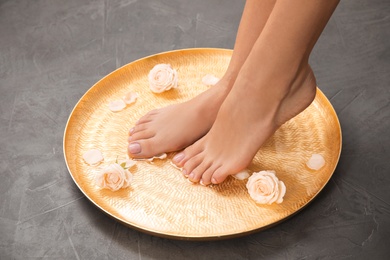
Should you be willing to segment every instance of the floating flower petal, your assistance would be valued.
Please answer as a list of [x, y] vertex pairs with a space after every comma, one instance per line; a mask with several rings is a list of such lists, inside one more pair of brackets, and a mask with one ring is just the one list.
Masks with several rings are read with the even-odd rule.
[[110, 102], [108, 105], [110, 110], [114, 112], [117, 112], [122, 110], [126, 107], [126, 103], [121, 99], [117, 100], [115, 100]]
[[242, 171], [236, 174], [233, 174], [232, 177], [236, 178], [234, 179], [243, 180], [249, 178], [250, 175], [248, 171], [246, 170], [242, 170]]
[[321, 169], [325, 164], [325, 160], [322, 155], [318, 154], [312, 154], [311, 158], [308, 160], [306, 164], [310, 169], [317, 170]]
[[135, 159], [133, 160], [140, 161], [145, 161], [152, 162], [156, 159], [160, 159], [162, 160], [167, 158], [167, 154], [166, 153], [162, 153], [162, 154], [157, 155], [150, 158], [140, 159]]
[[134, 166], [137, 163], [133, 160], [131, 159], [127, 159], [125, 160], [121, 160], [118, 162], [122, 167], [122, 164], [124, 168], [128, 169]]
[[126, 96], [125, 94], [122, 99], [123, 99], [123, 100], [127, 105], [131, 104], [135, 102], [139, 96], [138, 97], [138, 93], [134, 92], [128, 92], [127, 94], [126, 92]]
[[202, 82], [203, 84], [208, 86], [212, 86], [218, 83], [220, 79], [215, 76], [211, 74], [209, 74], [205, 75], [202, 79]]
[[100, 163], [100, 162], [104, 160], [104, 158], [102, 154], [99, 150], [95, 149], [91, 149], [83, 154], [83, 158], [86, 163], [90, 165], [96, 165]]

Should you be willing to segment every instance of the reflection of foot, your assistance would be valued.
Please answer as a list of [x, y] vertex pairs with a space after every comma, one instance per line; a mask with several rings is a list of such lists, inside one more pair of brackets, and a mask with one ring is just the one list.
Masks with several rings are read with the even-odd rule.
[[284, 123], [302, 111], [313, 101], [316, 91], [316, 82], [311, 68], [307, 65], [305, 69], [301, 69], [291, 80], [281, 80], [282, 76], [262, 80], [262, 84], [256, 84], [237, 78], [236, 83], [223, 103], [219, 111], [215, 122], [209, 132], [202, 138], [175, 156], [173, 160], [176, 165], [183, 168], [183, 174], [188, 176], [191, 181], [196, 182], [202, 181], [206, 186], [211, 183], [216, 184], [223, 182], [227, 176], [238, 172], [248, 166], [262, 144]]
[[128, 141], [129, 141], [128, 152], [130, 157], [135, 158], [148, 158], [161, 153], [176, 151], [185, 148], [207, 133], [214, 121], [219, 108], [226, 96], [232, 85], [227, 83], [229, 81], [221, 79], [217, 84], [193, 99], [186, 102], [151, 111], [141, 118], [132, 129], [130, 129]]

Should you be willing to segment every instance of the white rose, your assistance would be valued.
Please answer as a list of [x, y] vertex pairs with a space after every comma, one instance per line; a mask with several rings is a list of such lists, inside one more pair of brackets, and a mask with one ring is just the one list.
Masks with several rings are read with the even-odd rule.
[[246, 186], [251, 197], [253, 199], [260, 204], [271, 204], [274, 202], [279, 203], [283, 202], [283, 198], [285, 194], [286, 188], [283, 182], [278, 180], [276, 176], [274, 171], [259, 171], [261, 172], [256, 172], [252, 174], [252, 175], [248, 180]]
[[162, 92], [170, 90], [172, 88], [176, 88], [178, 83], [177, 71], [176, 70], [171, 68], [172, 67], [168, 64], [158, 64], [148, 73], [149, 84], [151, 91], [155, 93], [162, 93]]
[[99, 172], [97, 174], [95, 178], [96, 184], [100, 187], [104, 189], [109, 189], [113, 191], [116, 191], [122, 188], [125, 188], [129, 186], [132, 180], [132, 175], [126, 168], [126, 170], [116, 163], [108, 165]]

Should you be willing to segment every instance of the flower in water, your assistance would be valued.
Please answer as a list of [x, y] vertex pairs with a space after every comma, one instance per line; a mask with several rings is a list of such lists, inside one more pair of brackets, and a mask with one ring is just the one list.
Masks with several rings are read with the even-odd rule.
[[133, 178], [132, 174], [130, 173], [128, 169], [116, 163], [114, 163], [105, 167], [100, 171], [99, 171], [95, 177], [95, 181], [96, 183], [100, 188], [107, 189], [114, 191], [130, 186], [131, 182]]
[[282, 201], [286, 191], [286, 187], [284, 183], [277, 178], [274, 171], [262, 171], [253, 173], [251, 177], [250, 176], [246, 185], [250, 196], [259, 204], [271, 204], [275, 202], [278, 203], [284, 202]]
[[168, 64], [157, 64], [149, 73], [148, 75], [149, 85], [152, 92], [157, 93], [162, 93], [162, 92], [170, 90], [172, 88], [176, 88], [178, 83], [177, 71], [174, 69]]

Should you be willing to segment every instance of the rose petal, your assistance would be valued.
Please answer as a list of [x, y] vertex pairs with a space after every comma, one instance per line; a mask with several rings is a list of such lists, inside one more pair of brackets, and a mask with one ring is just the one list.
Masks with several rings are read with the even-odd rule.
[[129, 168], [133, 167], [136, 163], [134, 160], [130, 159], [125, 159], [127, 160], [121, 160], [118, 162], [120, 166], [121, 165], [124, 163], [125, 163], [124, 166], [124, 168]]
[[153, 162], [154, 159], [162, 159], [160, 160], [167, 158], [167, 154], [166, 153], [162, 153], [162, 154], [157, 155], [150, 158], [140, 159], [135, 159], [133, 160], [140, 161], [146, 161]]
[[306, 165], [311, 169], [315, 170], [319, 170], [321, 168], [325, 165], [325, 160], [322, 155], [318, 154], [312, 154], [311, 158], [307, 161]]
[[127, 170], [124, 170], [125, 174], [125, 181], [123, 186], [122, 187], [122, 188], [126, 188], [126, 187], [130, 186], [131, 183], [133, 179], [133, 175], [131, 174], [129, 170], [125, 169]]
[[242, 170], [242, 171], [236, 174], [231, 175], [236, 179], [241, 180], [243, 180], [249, 178], [250, 175], [248, 171], [246, 170]]
[[129, 92], [125, 94], [126, 95], [122, 97], [123, 101], [128, 105], [131, 104], [135, 102], [139, 96], [138, 97], [138, 93], [134, 92]]
[[100, 162], [104, 160], [104, 158], [102, 154], [99, 150], [95, 149], [91, 149], [83, 154], [83, 158], [86, 163], [90, 165], [96, 165], [100, 163]]
[[202, 82], [203, 84], [208, 86], [212, 86], [218, 83], [220, 79], [215, 76], [211, 74], [209, 74], [205, 75], [202, 79]]
[[136, 163], [135, 161], [129, 159], [127, 160], [126, 161], [125, 168], [129, 168], [133, 167]]
[[117, 112], [122, 110], [126, 107], [126, 103], [121, 99], [120, 100], [116, 100], [112, 101], [108, 104], [109, 109], [114, 112]]
[[281, 203], [283, 202], [283, 198], [286, 192], [286, 187], [283, 181], [279, 181], [278, 186], [279, 184], [279, 196], [277, 200], [276, 199], [276, 203], [280, 204]]

